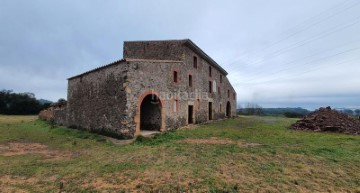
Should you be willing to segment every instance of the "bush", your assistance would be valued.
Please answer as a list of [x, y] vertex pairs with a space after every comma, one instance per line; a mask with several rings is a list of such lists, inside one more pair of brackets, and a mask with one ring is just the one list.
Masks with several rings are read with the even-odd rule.
[[305, 115], [300, 113], [294, 112], [285, 112], [284, 115], [285, 117], [290, 118], [301, 118]]

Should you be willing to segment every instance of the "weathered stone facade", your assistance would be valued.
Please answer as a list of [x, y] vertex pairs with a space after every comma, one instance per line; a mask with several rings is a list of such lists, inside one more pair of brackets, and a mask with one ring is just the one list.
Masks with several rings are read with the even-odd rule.
[[227, 72], [208, 56], [190, 40], [173, 40], [169, 41], [148, 41], [124, 42], [124, 48], [123, 59], [68, 79], [68, 92], [67, 117], [63, 124], [71, 127], [87, 129], [91, 131], [126, 137], [133, 137], [139, 134], [141, 130], [157, 130], [164, 131], [178, 128], [187, 124], [207, 122], [211, 119], [217, 119], [234, 116], [236, 112], [236, 93], [226, 76]]

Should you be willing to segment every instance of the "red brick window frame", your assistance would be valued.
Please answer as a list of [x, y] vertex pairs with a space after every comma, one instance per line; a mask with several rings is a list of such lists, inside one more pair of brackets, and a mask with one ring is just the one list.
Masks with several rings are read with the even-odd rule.
[[179, 101], [176, 97], [176, 99], [173, 99], [172, 107], [172, 111], [175, 113], [178, 113], [179, 111]]
[[193, 67], [196, 69], [198, 69], [198, 58], [195, 56], [193, 56]]

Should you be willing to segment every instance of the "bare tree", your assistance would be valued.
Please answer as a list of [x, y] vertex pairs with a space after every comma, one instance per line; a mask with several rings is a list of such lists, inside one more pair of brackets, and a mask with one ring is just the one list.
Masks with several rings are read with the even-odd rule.
[[248, 115], [259, 115], [263, 114], [263, 109], [260, 105], [252, 103], [247, 103], [245, 110], [244, 108], [244, 113]]
[[355, 112], [356, 116], [360, 116], [360, 109], [357, 109], [353, 112]]

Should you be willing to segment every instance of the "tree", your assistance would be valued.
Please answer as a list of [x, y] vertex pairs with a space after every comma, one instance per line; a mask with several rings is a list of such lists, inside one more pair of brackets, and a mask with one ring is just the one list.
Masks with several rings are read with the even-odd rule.
[[248, 115], [262, 115], [263, 113], [263, 109], [260, 105], [252, 103], [248, 103], [244, 109], [244, 113]]
[[343, 113], [350, 115], [354, 115], [354, 114], [353, 110], [349, 109], [345, 109], [344, 108]]
[[1, 90], [0, 93], [0, 114], [22, 115], [31, 114], [38, 114], [41, 109], [41, 105], [39, 101], [37, 100], [36, 99], [34, 94], [29, 92], [25, 93], [14, 93], [10, 90]]
[[356, 116], [360, 116], [360, 109], [357, 109], [353, 112], [355, 112]]

